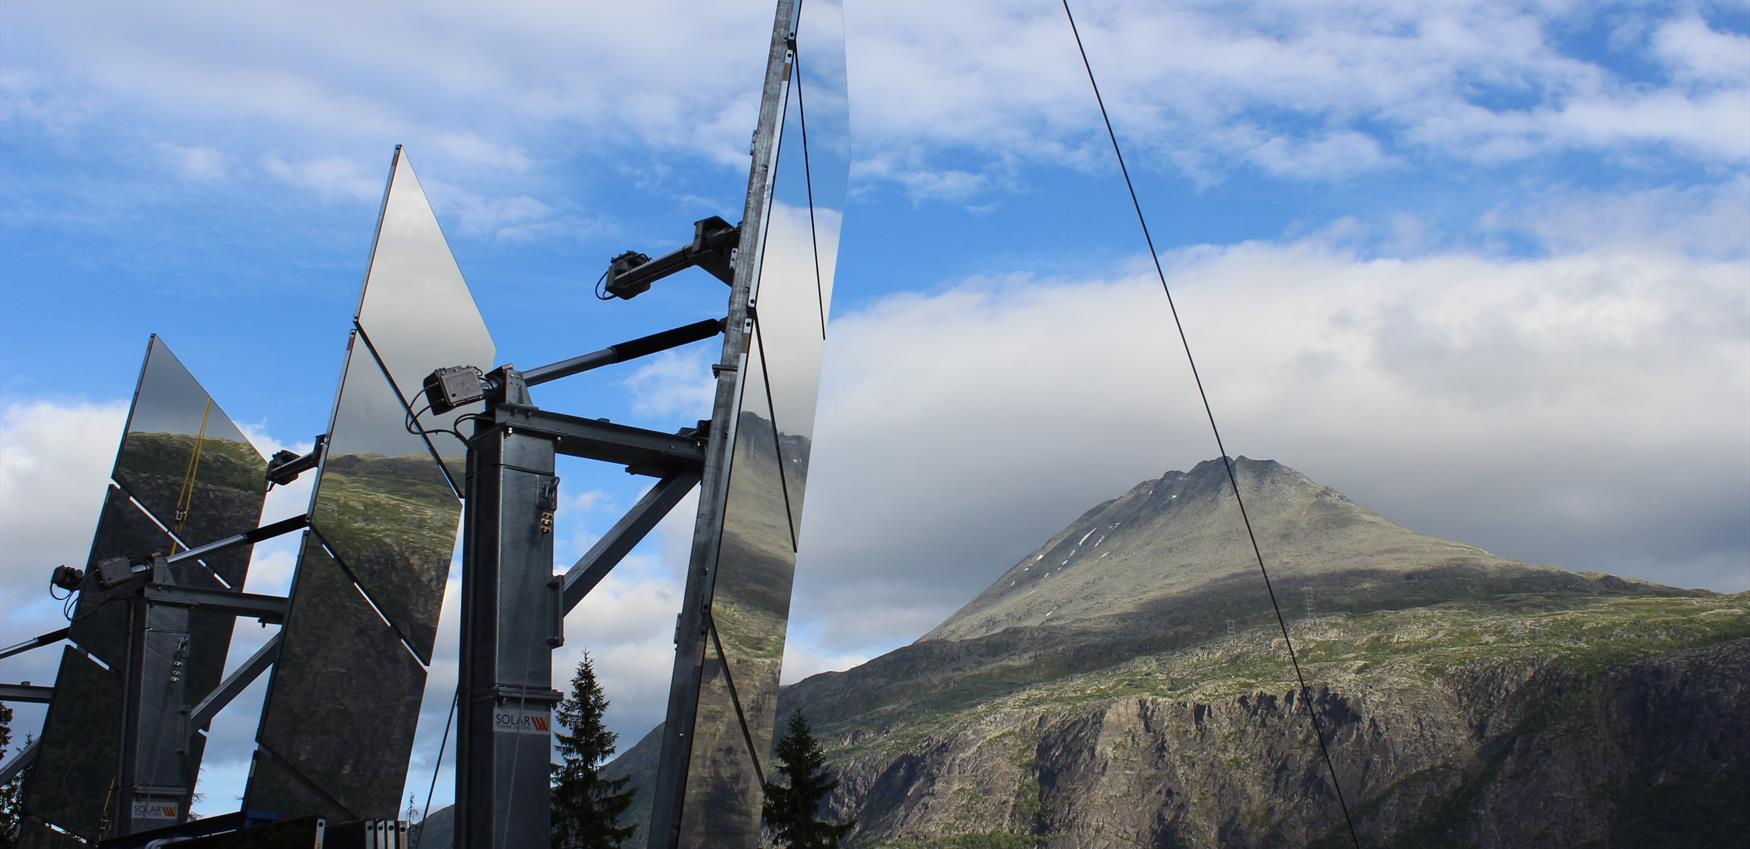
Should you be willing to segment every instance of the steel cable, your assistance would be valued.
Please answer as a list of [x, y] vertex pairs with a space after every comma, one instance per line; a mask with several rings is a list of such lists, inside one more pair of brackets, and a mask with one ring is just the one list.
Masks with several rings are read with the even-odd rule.
[[1254, 530], [1242, 498], [1233, 464], [1227, 453], [1206, 391], [1194, 358], [1132, 180], [1130, 176], [1086, 51], [1067, 0], [1060, 0], [1068, 21], [1143, 234], [1183, 349], [1233, 493], [1289, 655], [1300, 690], [1301, 699], [1312, 722], [1324, 765], [1329, 776], [1353, 844], [1358, 849], [1361, 844], [1329, 751], [1322, 723], [1313, 705], [1310, 692], [1274, 589]]

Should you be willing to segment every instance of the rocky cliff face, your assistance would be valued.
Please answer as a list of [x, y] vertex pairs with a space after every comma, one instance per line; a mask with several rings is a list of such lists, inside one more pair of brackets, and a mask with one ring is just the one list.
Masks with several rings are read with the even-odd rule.
[[[1731, 800], [1750, 790], [1750, 724], [1744, 709], [1750, 657], [1743, 602], [1619, 599], [1531, 618], [1551, 642], [1484, 649], [1482, 641], [1513, 631], [1507, 617], [1464, 608], [1323, 619], [1300, 642], [1343, 791], [1366, 846], [1457, 847], [1709, 845], [1745, 819]], [[1222, 645], [1137, 659], [1119, 666], [1032, 686], [933, 718], [927, 710], [871, 734], [850, 722], [836, 723], [833, 754], [844, 783], [834, 811], [860, 819], [861, 846], [1003, 845], [1065, 847], [1350, 845], [1337, 800], [1291, 678], [1262, 634], [1246, 634], [1257, 645]], [[1649, 627], [1693, 647], [1618, 656]]]
[[[1277, 463], [1241, 459], [1237, 471], [1324, 726], [1343, 801], [1328, 776], [1220, 463], [1168, 474], [1087, 512], [922, 640], [846, 672], [814, 676], [785, 690], [780, 711], [803, 709], [814, 722], [843, 781], [832, 810], [859, 821], [853, 844], [865, 848], [1351, 846], [1340, 805], [1347, 802], [1363, 846], [1594, 847], [1729, 845], [1749, 830], [1750, 765], [1750, 600], [1507, 561], [1470, 546], [1413, 534]], [[649, 736], [612, 766], [645, 785], [655, 756]]]

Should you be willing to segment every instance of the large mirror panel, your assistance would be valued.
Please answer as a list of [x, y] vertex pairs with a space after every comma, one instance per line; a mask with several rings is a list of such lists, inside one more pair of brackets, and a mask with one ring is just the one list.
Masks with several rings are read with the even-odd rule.
[[757, 846], [762, 770], [769, 773], [778, 694], [827, 319], [829, 312], [849, 154], [844, 88], [842, 10], [836, 3], [811, 0], [802, 5], [779, 148], [754, 284], [754, 320], [745, 361], [716, 567], [681, 827], [681, 845]]
[[849, 133], [842, 37], [842, 10], [837, 4], [812, 0], [802, 5], [786, 115], [768, 213], [756, 294], [755, 345], [762, 354], [785, 476], [786, 503], [794, 535], [799, 539], [823, 350], [828, 326], [849, 166]]
[[794, 562], [789, 523], [761, 359], [756, 346], [747, 358], [721, 538], [693, 733], [680, 845], [703, 845], [710, 838], [725, 846], [753, 845], [758, 840], [761, 779], [772, 734]]

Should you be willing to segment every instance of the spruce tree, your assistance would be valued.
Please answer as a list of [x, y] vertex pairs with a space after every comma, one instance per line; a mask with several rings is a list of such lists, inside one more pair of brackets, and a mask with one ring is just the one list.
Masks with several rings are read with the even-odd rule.
[[605, 779], [600, 768], [615, 750], [617, 735], [605, 727], [601, 718], [609, 703], [595, 677], [592, 660], [586, 651], [576, 669], [568, 697], [557, 707], [555, 736], [562, 761], [552, 767], [553, 782], [551, 840], [552, 849], [617, 849], [636, 827], [617, 827], [617, 821], [631, 805], [635, 790], [626, 788], [629, 778]]
[[[0, 849], [11, 849], [17, 845], [21, 811], [22, 776], [0, 785]], [[10, 723], [13, 715], [12, 708], [0, 702], [0, 761], [4, 761], [9, 752], [11, 741]]]
[[766, 827], [778, 846], [794, 849], [838, 849], [840, 843], [856, 825], [854, 820], [841, 824], [835, 824], [820, 817], [820, 812], [828, 796], [839, 784], [839, 779], [828, 775], [820, 746], [802, 712], [798, 710], [791, 714], [786, 732], [777, 745], [777, 771], [784, 776], [785, 784], [767, 781], [763, 811]]

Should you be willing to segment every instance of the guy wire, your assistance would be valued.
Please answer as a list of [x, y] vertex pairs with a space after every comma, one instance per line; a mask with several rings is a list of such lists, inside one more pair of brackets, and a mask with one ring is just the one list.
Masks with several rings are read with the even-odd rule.
[[1141, 228], [1194, 380], [1253, 551], [1291, 660], [1300, 689], [1301, 699], [1313, 723], [1323, 762], [1329, 775], [1354, 846], [1359, 849], [1361, 844], [1331, 757], [1321, 721], [1315, 708], [1281, 609], [1273, 589], [1265, 562], [1241, 495], [1233, 465], [1227, 453], [1214, 416], [1212, 406], [1199, 373], [1132, 180], [1129, 174], [1114, 130], [1067, 0], [1060, 0], [1067, 18]]

